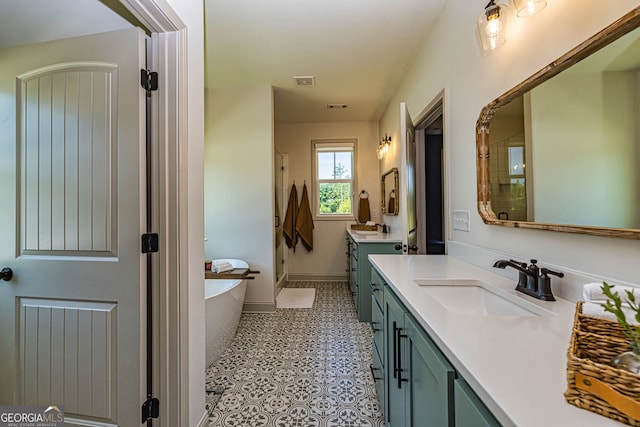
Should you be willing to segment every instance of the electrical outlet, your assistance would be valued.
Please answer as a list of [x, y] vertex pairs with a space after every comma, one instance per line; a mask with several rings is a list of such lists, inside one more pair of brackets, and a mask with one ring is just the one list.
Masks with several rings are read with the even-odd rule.
[[453, 210], [453, 230], [457, 230], [470, 232], [470, 211], [466, 210]]

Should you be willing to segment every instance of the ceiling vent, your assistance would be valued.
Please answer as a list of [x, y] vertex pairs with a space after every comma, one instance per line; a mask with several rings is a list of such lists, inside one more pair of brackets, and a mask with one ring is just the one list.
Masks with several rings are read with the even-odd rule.
[[327, 108], [330, 109], [336, 109], [334, 110], [344, 109], [348, 108], [348, 105], [346, 104], [327, 104]]
[[307, 87], [315, 86], [315, 77], [313, 76], [295, 76], [294, 79], [296, 81], [296, 85], [298, 86], [302, 86]]

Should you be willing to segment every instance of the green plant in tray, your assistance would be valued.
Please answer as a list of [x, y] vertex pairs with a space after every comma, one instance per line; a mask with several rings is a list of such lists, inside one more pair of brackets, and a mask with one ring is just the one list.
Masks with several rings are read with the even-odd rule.
[[[636, 300], [634, 293], [625, 289], [626, 297], [624, 301], [617, 291], [613, 287], [604, 281], [601, 288], [608, 300], [602, 305], [605, 310], [615, 315], [618, 322], [622, 328], [625, 335], [630, 341], [633, 352], [640, 355], [640, 328], [630, 323], [635, 319], [635, 322], [640, 323], [640, 305]], [[622, 307], [626, 304], [634, 313], [634, 319], [628, 321], [625, 311]]]
[[[601, 288], [604, 294], [609, 299], [601, 305], [608, 312], [614, 314], [624, 334], [630, 342], [632, 351], [623, 353], [614, 358], [611, 362], [612, 366], [632, 372], [636, 374], [640, 374], [640, 327], [631, 323], [633, 322], [640, 323], [640, 304], [636, 301], [636, 297], [632, 291], [625, 290], [626, 297], [624, 300], [614, 288], [606, 282], [603, 282]], [[627, 319], [627, 315], [630, 310], [633, 314], [633, 319]], [[626, 311], [624, 310], [625, 306], [628, 307]]]

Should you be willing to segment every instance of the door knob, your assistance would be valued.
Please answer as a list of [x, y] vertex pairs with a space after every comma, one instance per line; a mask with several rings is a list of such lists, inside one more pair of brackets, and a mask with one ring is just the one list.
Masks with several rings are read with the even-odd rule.
[[0, 280], [9, 281], [11, 280], [13, 276], [13, 272], [11, 268], [6, 267], [1, 270], [0, 271]]

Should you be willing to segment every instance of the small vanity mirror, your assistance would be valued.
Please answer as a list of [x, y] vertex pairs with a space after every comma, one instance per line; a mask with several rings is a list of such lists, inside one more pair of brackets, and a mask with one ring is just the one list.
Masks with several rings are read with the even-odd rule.
[[381, 212], [385, 215], [398, 215], [398, 168], [392, 168], [392, 169], [383, 174], [381, 178]]
[[638, 8], [486, 106], [481, 113], [477, 123], [478, 209], [485, 223], [512, 227], [540, 229], [640, 239], [640, 129], [636, 115], [640, 106], [640, 8]]

